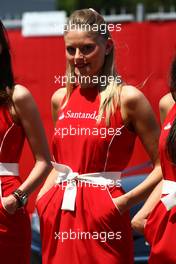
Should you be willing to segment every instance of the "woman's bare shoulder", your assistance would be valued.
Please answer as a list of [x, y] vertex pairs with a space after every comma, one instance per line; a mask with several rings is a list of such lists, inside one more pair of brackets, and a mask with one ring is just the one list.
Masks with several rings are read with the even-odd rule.
[[163, 111], [167, 113], [168, 113], [170, 109], [171, 109], [175, 102], [173, 99], [172, 95], [170, 94], [172, 93], [169, 93], [165, 95], [160, 99], [159, 105], [160, 111], [163, 112]]
[[13, 101], [14, 103], [18, 102], [17, 103], [24, 100], [30, 100], [28, 99], [32, 98], [32, 94], [31, 93], [25, 86], [19, 84], [15, 84], [17, 85], [14, 85], [13, 89], [7, 88], [8, 93], [10, 94]]
[[138, 89], [135, 87], [131, 85], [124, 85], [122, 88], [121, 97], [121, 101], [124, 106], [128, 108], [134, 109], [134, 108], [136, 105], [146, 103], [148, 101], [144, 94]]
[[61, 105], [65, 96], [66, 96], [67, 91], [66, 88], [58, 88], [60, 89], [56, 90], [52, 96], [51, 101], [53, 106], [54, 106], [58, 108], [60, 108]]

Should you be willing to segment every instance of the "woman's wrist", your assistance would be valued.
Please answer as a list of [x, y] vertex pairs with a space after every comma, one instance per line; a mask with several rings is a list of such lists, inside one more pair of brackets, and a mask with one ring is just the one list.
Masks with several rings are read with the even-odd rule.
[[130, 209], [132, 207], [130, 195], [129, 193], [126, 193], [122, 196], [124, 197], [124, 201], [126, 209]]
[[12, 194], [17, 201], [18, 202], [18, 206], [19, 208], [24, 206], [27, 202], [28, 198], [28, 194], [23, 191], [19, 189], [16, 189]]

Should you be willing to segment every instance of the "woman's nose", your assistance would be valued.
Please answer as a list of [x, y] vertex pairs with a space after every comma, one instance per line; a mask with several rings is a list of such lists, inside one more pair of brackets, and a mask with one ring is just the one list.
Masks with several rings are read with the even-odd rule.
[[83, 57], [84, 57], [79, 48], [77, 48], [75, 54], [75, 59], [83, 59]]

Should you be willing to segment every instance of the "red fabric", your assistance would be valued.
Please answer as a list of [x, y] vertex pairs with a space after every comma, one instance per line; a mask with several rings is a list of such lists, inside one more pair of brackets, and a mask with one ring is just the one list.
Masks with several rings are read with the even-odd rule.
[[[63, 192], [62, 183], [58, 186], [54, 187], [40, 199], [37, 205], [41, 221], [42, 247], [43, 264], [53, 264], [57, 262], [80, 264], [84, 258], [85, 263], [99, 264], [103, 261], [107, 264], [133, 264], [133, 247], [130, 221], [128, 213], [121, 216], [114, 204], [107, 190], [102, 190], [100, 186], [96, 187], [82, 186], [78, 186], [75, 212], [61, 211], [61, 204], [63, 197]], [[59, 112], [55, 133], [53, 139], [53, 151], [54, 157], [57, 162], [70, 166], [72, 170], [81, 174], [85, 173], [107, 171], [119, 171], [123, 170], [131, 156], [133, 149], [135, 139], [135, 135], [124, 128], [119, 108], [111, 118], [111, 125], [106, 128], [105, 121], [105, 116], [103, 116], [101, 123], [97, 125], [97, 118], [100, 100], [98, 90], [94, 88], [87, 90], [82, 89], [78, 86], [73, 92], [64, 110]], [[101, 236], [101, 232], [117, 234], [115, 232], [121, 232], [121, 240], [115, 238], [104, 243], [97, 239], [78, 239], [73, 240], [69, 237], [65, 242], [54, 240], [54, 236], [55, 232], [69, 232], [69, 230], [76, 232], [80, 231], [89, 233], [96, 232]], [[122, 190], [117, 187], [110, 189], [114, 198], [123, 194]], [[61, 130], [69, 129], [70, 125], [74, 130], [74, 136], [69, 132], [63, 138]], [[103, 138], [101, 132], [106, 130], [107, 136]], [[109, 133], [111, 127], [111, 134], [107, 134]], [[84, 131], [82, 135], [81, 130]]]
[[[175, 264], [176, 262], [176, 258], [175, 249], [174, 245], [176, 244], [175, 227], [176, 229], [176, 207], [172, 208], [170, 211], [166, 211], [166, 209], [162, 202], [160, 201], [149, 216], [147, 222], [145, 229], [145, 235], [147, 239], [151, 245], [151, 252], [149, 260], [149, 264], [166, 264], [164, 263]], [[172, 164], [169, 160], [167, 155], [166, 142], [169, 133], [168, 124], [172, 125], [176, 115], [176, 106], [175, 104], [169, 113], [163, 125], [163, 126], [160, 138], [160, 155], [161, 163], [163, 174], [164, 179], [167, 180], [176, 181], [176, 166]]]
[[[1, 263], [27, 264], [30, 263], [30, 247], [31, 239], [30, 222], [28, 214], [26, 209], [22, 208], [17, 210], [15, 214], [11, 215], [4, 209], [0, 201], [0, 259]], [[8, 110], [7, 106], [1, 106], [0, 109], [0, 139], [1, 145], [0, 162], [13, 163], [18, 163], [21, 153], [23, 145], [24, 139], [24, 134], [23, 129], [19, 126], [13, 123]], [[7, 196], [11, 193], [21, 185], [21, 181], [20, 177], [16, 176], [0, 176], [2, 192], [3, 197]]]
[[[10, 263], [19, 264], [29, 264], [30, 262], [30, 256], [31, 248], [30, 250], [31, 243], [30, 222], [28, 214], [24, 208], [18, 209], [15, 214], [11, 215], [9, 215], [0, 202], [0, 257], [1, 263], [5, 263], [10, 264]], [[20, 185], [15, 186], [14, 182], [13, 184], [13, 188], [11, 190], [15, 187], [15, 188]]]
[[[106, 128], [105, 119], [105, 114], [102, 119], [102, 121], [98, 126], [96, 119], [98, 115], [99, 103], [100, 105], [98, 90], [94, 88], [86, 91], [77, 87], [73, 92], [67, 106], [59, 114], [53, 139], [53, 154], [56, 162], [65, 164], [71, 167], [73, 171], [79, 172], [80, 174], [92, 172], [111, 171], [122, 171], [126, 166], [131, 157], [136, 136], [126, 128], [123, 125], [121, 114], [119, 108], [111, 118], [111, 125]], [[65, 134], [62, 135], [62, 129]]]
[[[130, 220], [128, 212], [121, 216], [111, 199], [108, 191], [103, 188], [94, 187], [83, 185], [77, 187], [76, 208], [75, 212], [66, 211], [60, 210], [63, 197], [64, 188], [61, 184], [51, 188], [38, 202], [37, 204], [41, 225], [42, 249], [42, 264], [69, 263], [79, 264], [83, 262], [86, 264], [101, 264], [102, 262], [109, 264], [133, 264], [133, 255], [132, 238], [130, 224]], [[116, 197], [122, 194], [122, 192], [119, 188], [110, 189], [112, 197]], [[90, 238], [84, 237], [79, 239], [81, 231], [89, 234]], [[76, 234], [77, 239], [73, 239], [70, 234], [71, 232]], [[106, 236], [106, 237], [111, 236], [111, 239], [102, 239]], [[98, 233], [98, 239], [93, 236]], [[118, 239], [118, 235], [120, 235], [121, 239]], [[63, 235], [66, 239], [61, 239]]]
[[169, 134], [170, 129], [167, 129], [172, 126], [172, 122], [173, 123], [176, 116], [176, 104], [175, 104], [169, 113], [164, 123], [162, 128], [162, 132], [160, 138], [159, 148], [160, 152], [160, 159], [163, 175], [164, 179], [174, 181], [176, 181], [176, 166], [170, 161], [168, 156], [167, 151], [166, 141]]
[[[9, 163], [11, 162], [18, 163], [20, 159], [21, 154], [24, 142], [24, 133], [23, 128], [19, 125], [13, 122], [7, 106], [0, 106], [0, 125], [1, 123], [0, 130], [0, 141], [1, 143], [3, 139], [2, 149], [1, 147], [0, 156], [0, 161]], [[5, 136], [5, 134], [8, 130], [7, 136]], [[6, 150], [11, 150], [9, 154], [9, 151]]]

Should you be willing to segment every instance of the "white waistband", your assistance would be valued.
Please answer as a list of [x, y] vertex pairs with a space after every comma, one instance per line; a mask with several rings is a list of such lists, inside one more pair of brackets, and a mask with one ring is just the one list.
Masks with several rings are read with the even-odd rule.
[[19, 164], [17, 163], [0, 163], [0, 176], [19, 176]]
[[162, 194], [167, 195], [161, 198], [162, 203], [165, 205], [165, 206], [167, 210], [168, 211], [172, 209], [172, 208], [176, 206], [176, 182], [168, 180], [163, 180], [162, 190]]
[[163, 180], [162, 190], [162, 194], [169, 194], [175, 192], [176, 192], [176, 182], [174, 181], [167, 180]]
[[63, 210], [67, 210], [74, 211], [75, 209], [75, 202], [76, 198], [77, 188], [75, 180], [79, 180], [98, 185], [120, 185], [119, 183], [121, 176], [121, 172], [98, 172], [94, 173], [80, 174], [76, 172], [73, 172], [71, 168], [68, 166], [63, 164], [59, 164], [54, 162], [51, 162], [56, 171], [60, 172], [59, 173], [56, 180], [56, 184], [58, 184], [67, 181], [67, 185], [65, 188], [63, 200], [61, 209]]
[[114, 172], [100, 172], [92, 173], [80, 174], [76, 172], [73, 172], [71, 168], [70, 167], [66, 165], [53, 162], [51, 162], [56, 171], [60, 172], [59, 173], [56, 180], [56, 183], [60, 183], [64, 181], [71, 181], [76, 179], [90, 182], [99, 184], [101, 185], [116, 184], [117, 180], [120, 180], [121, 176], [121, 172], [118, 171]]

